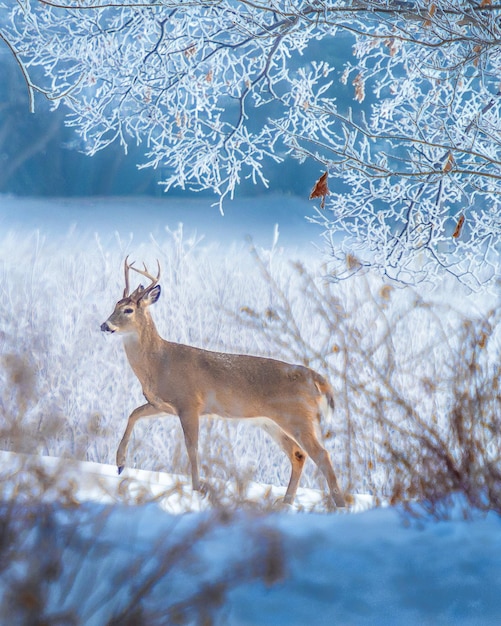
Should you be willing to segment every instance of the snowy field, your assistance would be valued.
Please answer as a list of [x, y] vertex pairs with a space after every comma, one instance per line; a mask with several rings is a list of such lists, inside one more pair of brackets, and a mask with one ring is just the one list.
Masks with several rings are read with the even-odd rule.
[[261, 197], [239, 199], [232, 203], [228, 201], [223, 217], [217, 207], [212, 207], [213, 199], [195, 196], [188, 198], [83, 198], [59, 198], [55, 199], [29, 198], [20, 199], [8, 195], [0, 196], [0, 226], [4, 232], [10, 230], [29, 232], [36, 230], [61, 236], [77, 230], [80, 237], [93, 236], [96, 232], [105, 240], [109, 237], [119, 235], [121, 239], [133, 238], [134, 244], [149, 241], [150, 236], [164, 238], [166, 227], [175, 231], [181, 222], [189, 236], [202, 236], [205, 242], [228, 244], [233, 242], [242, 244], [249, 235], [257, 245], [271, 246], [275, 225], [279, 224], [281, 245], [286, 245], [290, 248], [314, 249], [312, 242], [320, 243], [318, 236], [321, 231], [319, 226], [306, 223], [305, 217], [314, 214], [314, 203], [297, 197], [269, 194], [265, 199]]
[[[375, 453], [377, 411], [397, 417], [404, 401], [422, 415], [439, 415], [450, 400], [445, 384], [455, 367], [465, 315], [485, 315], [497, 300], [490, 296], [470, 298], [447, 284], [439, 293], [389, 292], [376, 281], [357, 280], [323, 296], [332, 313], [343, 310], [338, 320], [322, 320], [308, 300], [303, 274], [292, 271], [290, 261], [303, 260], [317, 278], [325, 271], [312, 243], [317, 232], [301, 218], [312, 211], [309, 203], [278, 197], [242, 201], [224, 218], [198, 201], [161, 202], [156, 200], [56, 201], [0, 197], [0, 347], [3, 365], [0, 371], [1, 449], [3, 512], [11, 536], [1, 572], [0, 623], [27, 624], [43, 615], [47, 623], [108, 624], [348, 625], [353, 624], [498, 624], [501, 618], [499, 591], [501, 583], [500, 519], [493, 513], [464, 522], [460, 505], [449, 521], [408, 520], [397, 506], [363, 511], [372, 498], [382, 500], [391, 492], [393, 469]], [[177, 418], [150, 420], [136, 426], [124, 478], [114, 476], [114, 456], [129, 412], [142, 402], [141, 389], [128, 367], [120, 341], [98, 331], [123, 291], [121, 264], [126, 254], [152, 265], [157, 257], [163, 268], [163, 296], [152, 312], [163, 337], [211, 349], [252, 353], [305, 362], [329, 375], [338, 397], [334, 423], [325, 425], [326, 443], [343, 487], [354, 495], [354, 504], [346, 513], [322, 514], [325, 485], [312, 463], [307, 463], [297, 506], [291, 511], [269, 512], [288, 481], [287, 461], [263, 432], [236, 423], [205, 421], [201, 429], [200, 454], [202, 473], [214, 487], [213, 500], [192, 495], [187, 485], [188, 466]], [[254, 238], [265, 272], [249, 251], [246, 234]], [[236, 511], [222, 513], [219, 506], [229, 495]], [[279, 222], [280, 237], [274, 245], [274, 223]], [[437, 304], [432, 308], [420, 302], [425, 295]], [[19, 460], [47, 457], [41, 465]], [[295, 305], [286, 312], [282, 294]], [[190, 205], [191, 217], [184, 218], [183, 207]], [[489, 349], [498, 354], [497, 338]], [[390, 387], [396, 401], [384, 395]]]

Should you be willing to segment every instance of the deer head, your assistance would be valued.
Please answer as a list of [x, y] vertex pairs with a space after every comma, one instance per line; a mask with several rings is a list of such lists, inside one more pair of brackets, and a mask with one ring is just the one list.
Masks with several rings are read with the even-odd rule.
[[[122, 299], [117, 302], [114, 310], [110, 317], [101, 325], [101, 331], [112, 333], [118, 332], [125, 333], [137, 332], [139, 324], [144, 323], [148, 307], [157, 301], [161, 292], [161, 288], [158, 284], [161, 272], [160, 265], [157, 259], [158, 272], [156, 277], [152, 276], [143, 263], [144, 271], [133, 267], [134, 263], [128, 263], [128, 257], [126, 257], [124, 264], [125, 286]], [[130, 288], [129, 281], [129, 273], [130, 269], [149, 279], [151, 282], [146, 288], [140, 285], [129, 295]]]

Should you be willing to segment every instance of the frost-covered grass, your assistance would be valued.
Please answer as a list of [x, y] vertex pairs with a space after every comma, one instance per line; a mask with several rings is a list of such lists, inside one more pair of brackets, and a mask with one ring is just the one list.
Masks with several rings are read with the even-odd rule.
[[372, 493], [395, 502], [412, 499], [437, 502], [455, 491], [466, 492], [474, 505], [500, 507], [500, 435], [501, 397], [498, 392], [500, 339], [500, 317], [493, 297], [464, 294], [455, 280], [443, 282], [427, 292], [390, 285], [371, 275], [362, 275], [340, 283], [322, 279], [318, 268], [298, 264], [281, 274], [265, 256], [256, 251], [254, 255], [270, 288], [270, 302], [265, 309], [244, 308], [239, 318], [280, 349], [285, 358], [310, 365], [327, 373], [337, 392], [337, 409], [335, 423], [327, 425], [326, 436], [333, 457], [341, 464], [344, 484], [349, 491]]
[[[140, 385], [128, 366], [120, 338], [103, 336], [99, 328], [123, 292], [122, 262], [126, 255], [152, 266], [158, 257], [162, 268], [162, 296], [152, 312], [161, 335], [171, 340], [216, 350], [258, 354], [310, 365], [328, 376], [336, 391], [337, 407], [333, 421], [324, 424], [324, 435], [341, 483], [347, 491], [397, 500], [423, 496], [422, 487], [438, 472], [446, 483], [457, 470], [460, 485], [465, 467], [481, 463], [498, 466], [497, 430], [499, 397], [491, 389], [498, 375], [499, 319], [488, 297], [468, 299], [453, 281], [428, 294], [390, 286], [373, 276], [363, 276], [336, 284], [325, 280], [320, 257], [293, 264], [297, 257], [278, 247], [250, 251], [248, 245], [207, 243], [179, 228], [137, 242], [120, 238], [79, 237], [77, 231], [62, 237], [15, 231], [3, 237], [0, 248], [0, 307], [2, 368], [0, 375], [1, 442], [3, 449], [112, 464], [129, 412], [143, 401]], [[204, 477], [286, 485], [290, 469], [285, 456], [265, 433], [242, 422], [202, 420], [199, 457]], [[136, 468], [190, 474], [178, 418], [166, 417], [139, 421], [128, 452], [128, 465]], [[308, 461], [301, 485], [324, 489], [324, 483], [313, 464]], [[473, 435], [486, 443], [479, 452], [477, 440], [464, 448], [458, 428], [472, 433], [474, 417], [481, 431]], [[473, 463], [466, 454], [482, 453], [482, 459]]]
[[[0, 250], [0, 272], [3, 297], [0, 305], [2, 369], [1, 390], [2, 411], [5, 421], [2, 431], [2, 446], [17, 451], [112, 463], [129, 414], [134, 407], [144, 402], [140, 386], [128, 365], [120, 338], [104, 336], [99, 327], [111, 312], [123, 289], [122, 259], [130, 253], [135, 260], [153, 263], [157, 257], [162, 265], [162, 298], [152, 311], [159, 330], [165, 338], [213, 349], [280, 356], [266, 338], [239, 323], [236, 315], [244, 302], [258, 307], [268, 301], [269, 289], [243, 243], [227, 249], [215, 244], [204, 244], [179, 230], [166, 232], [163, 239], [151, 239], [133, 247], [119, 239], [102, 244], [97, 238], [87, 237], [82, 241], [75, 234], [54, 240], [37, 234], [11, 234], [3, 238]], [[230, 421], [218, 423], [202, 420], [200, 454], [203, 474], [229, 478], [235, 473], [269, 483], [285, 484], [289, 476], [288, 462], [276, 446], [261, 432]], [[128, 464], [139, 468], [188, 473], [188, 465], [177, 417], [167, 417], [138, 423], [129, 451]]]

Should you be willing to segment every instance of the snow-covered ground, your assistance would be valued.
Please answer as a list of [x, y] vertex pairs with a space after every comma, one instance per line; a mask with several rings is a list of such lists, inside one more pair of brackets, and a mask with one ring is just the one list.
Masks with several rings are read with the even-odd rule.
[[[43, 617], [53, 624], [60, 615], [77, 617], [72, 623], [99, 626], [110, 623], [128, 623], [126, 616], [141, 607], [140, 624], [203, 624], [204, 615], [214, 614], [214, 624], [237, 626], [368, 625], [499, 625], [501, 570], [501, 520], [495, 514], [466, 521], [458, 513], [455, 519], [439, 522], [406, 520], [401, 511], [391, 508], [378, 508], [359, 513], [258, 513], [247, 508], [224, 513], [212, 509], [204, 499], [191, 495], [185, 479], [147, 472], [132, 472], [128, 478], [118, 479], [115, 468], [53, 459], [36, 459], [1, 453], [2, 475], [10, 467], [22, 483], [22, 474], [44, 466], [46, 484], [54, 485], [50, 478], [56, 471], [58, 489], [70, 486], [81, 506], [52, 506], [46, 509], [32, 501], [3, 513], [15, 517], [10, 528], [15, 530], [16, 561], [2, 567], [0, 594], [22, 579], [23, 563], [33, 572], [50, 565], [50, 554], [57, 563], [57, 573], [43, 582]], [[5, 611], [9, 604], [3, 595], [0, 607], [1, 624], [28, 624]], [[124, 492], [146, 499], [154, 495], [158, 502], [133, 506], [123, 504]], [[252, 496], [259, 500], [265, 489], [254, 488]], [[299, 496], [304, 503], [312, 494], [303, 489]], [[55, 488], [46, 500], [54, 502]], [[361, 498], [357, 509], [365, 508]]]
[[[233, 626], [427, 625], [493, 625], [501, 622], [501, 523], [494, 513], [465, 522], [459, 509], [451, 521], [410, 520], [394, 507], [365, 510], [368, 500], [359, 495], [350, 512], [326, 514], [285, 511], [263, 513], [243, 505], [235, 512], [220, 512], [189, 489], [186, 478], [131, 468], [120, 480], [111, 464], [126, 414], [140, 394], [117, 346], [99, 337], [99, 324], [109, 313], [119, 277], [115, 277], [123, 250], [146, 249], [150, 230], [160, 238], [166, 224], [174, 229], [184, 214], [164, 214], [167, 204], [149, 200], [63, 201], [29, 200], [0, 197], [0, 225], [5, 236], [0, 258], [3, 301], [0, 311], [0, 347], [11, 356], [16, 348], [24, 360], [34, 353], [40, 379], [35, 393], [30, 387], [30, 371], [12, 369], [1, 380], [16, 380], [16, 391], [3, 390], [2, 411], [19, 429], [22, 438], [10, 441], [29, 456], [3, 452], [0, 456], [4, 518], [10, 531], [0, 571], [0, 623], [10, 625], [40, 623], [116, 624], [217, 624]], [[282, 198], [274, 198], [252, 218], [248, 214], [256, 199], [239, 206], [249, 223], [238, 222], [237, 231], [215, 212], [199, 211], [192, 227], [220, 245], [214, 253], [224, 257], [225, 247], [249, 234], [264, 246], [272, 240], [274, 223], [278, 222], [283, 245], [308, 250], [313, 232], [296, 217], [308, 206]], [[178, 265], [169, 269], [175, 295], [201, 290], [186, 297], [185, 308], [165, 318], [187, 342], [195, 331], [182, 318], [191, 309], [210, 278], [210, 267], [184, 287], [176, 287]], [[276, 479], [274, 487], [247, 483], [247, 500], [272, 500], [284, 492], [284, 471], [267, 453], [252, 460]], [[142, 430], [137, 438], [149, 438], [149, 451], [159, 450], [153, 465], [164, 465], [171, 454], [162, 432]], [[246, 463], [238, 440], [217, 450], [228, 461]], [[322, 501], [318, 490], [300, 490], [299, 509]], [[53, 449], [64, 449], [64, 457], [98, 458], [101, 464], [47, 458]], [[232, 267], [239, 284], [251, 290], [254, 284], [242, 267]], [[88, 251], [91, 232], [99, 232], [100, 248], [93, 256]], [[251, 340], [234, 329], [225, 339], [231, 344]], [[131, 453], [130, 465], [144, 466], [139, 444]], [[207, 337], [206, 320], [200, 318], [197, 339]], [[110, 255], [105, 251], [116, 230], [121, 234]], [[31, 234], [36, 226], [47, 239], [45, 247]], [[35, 580], [42, 581], [42, 597], [30, 593]], [[62, 284], [51, 275], [76, 277], [74, 284]], [[194, 258], [187, 253], [172, 259], [179, 265]], [[221, 303], [228, 296], [222, 285], [209, 284], [213, 292], [221, 288]], [[105, 270], [104, 276], [87, 276], [99, 265]], [[63, 493], [64, 506], [48, 496]], [[11, 506], [15, 488], [20, 496], [17, 506]], [[297, 206], [288, 222], [287, 205]], [[210, 338], [217, 346], [218, 338], [210, 325]], [[46, 455], [41, 467], [32, 455]], [[25, 602], [14, 611], [16, 597]], [[122, 244], [133, 231], [133, 243]], [[20, 315], [13, 324], [12, 308]], [[40, 488], [30, 489], [30, 479]]]
[[[0, 593], [22, 577], [12, 569], [27, 567], [32, 573], [54, 561], [58, 569], [43, 583], [43, 617], [55, 624], [59, 615], [73, 616], [74, 623], [99, 626], [110, 623], [167, 624], [202, 624], [210, 613], [214, 616], [213, 624], [237, 626], [279, 626], [382, 625], [463, 625], [482, 626], [500, 624], [499, 592], [501, 581], [501, 521], [495, 514], [469, 521], [459, 518], [450, 521], [405, 523], [399, 510], [381, 508], [358, 514], [271, 513], [262, 515], [247, 509], [225, 513], [210, 510], [184, 515], [166, 513], [160, 503], [134, 506], [87, 503], [76, 508], [65, 506], [43, 508], [32, 502], [7, 512], [16, 517], [10, 528], [15, 529], [16, 565], [3, 563]], [[0, 617], [5, 624], [26, 624], [35, 622], [12, 620], [16, 613], [6, 613], [7, 599], [2, 597]], [[132, 616], [141, 609], [139, 621], [129, 622]], [[84, 466], [79, 469], [84, 474], [90, 469]]]
[[[101, 463], [77, 461], [48, 456], [34, 456], [0, 450], [0, 465], [3, 469], [0, 476], [7, 477], [0, 492], [1, 499], [5, 500], [28, 475], [43, 474], [45, 483], [50, 486], [43, 492], [43, 501], [48, 502], [57, 502], [61, 494], [70, 493], [73, 503], [97, 502], [102, 504], [131, 503], [139, 504], [155, 501], [162, 510], [173, 515], [204, 511], [213, 508], [213, 497], [191, 490], [191, 477], [163, 472], [126, 468], [119, 476], [116, 466]], [[217, 480], [211, 483], [215, 498], [220, 494], [219, 505], [231, 507], [238, 501], [260, 504], [260, 508], [283, 510], [281, 499], [285, 494], [285, 486], [270, 485], [248, 481], [243, 484], [229, 483], [223, 485]], [[325, 512], [325, 494], [318, 490], [299, 487], [294, 505], [286, 506], [287, 512]], [[358, 513], [374, 507], [374, 499], [369, 495], [354, 494], [349, 509], [351, 513]]]

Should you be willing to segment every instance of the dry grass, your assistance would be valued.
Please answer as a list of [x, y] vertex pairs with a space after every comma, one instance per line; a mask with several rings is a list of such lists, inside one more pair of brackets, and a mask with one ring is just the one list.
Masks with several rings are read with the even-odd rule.
[[224, 606], [227, 595], [236, 587], [255, 581], [271, 586], [283, 578], [285, 565], [280, 533], [251, 517], [246, 518], [244, 550], [225, 558], [224, 566], [211, 559], [210, 546], [222, 532], [232, 537], [240, 523], [229, 511], [219, 510], [194, 518], [165, 516], [161, 517], [145, 508], [141, 513], [118, 507], [81, 506], [77, 508], [56, 504], [10, 502], [0, 505], [0, 622], [7, 624], [69, 625], [92, 624], [148, 625], [185, 624], [205, 626], [226, 623]]

